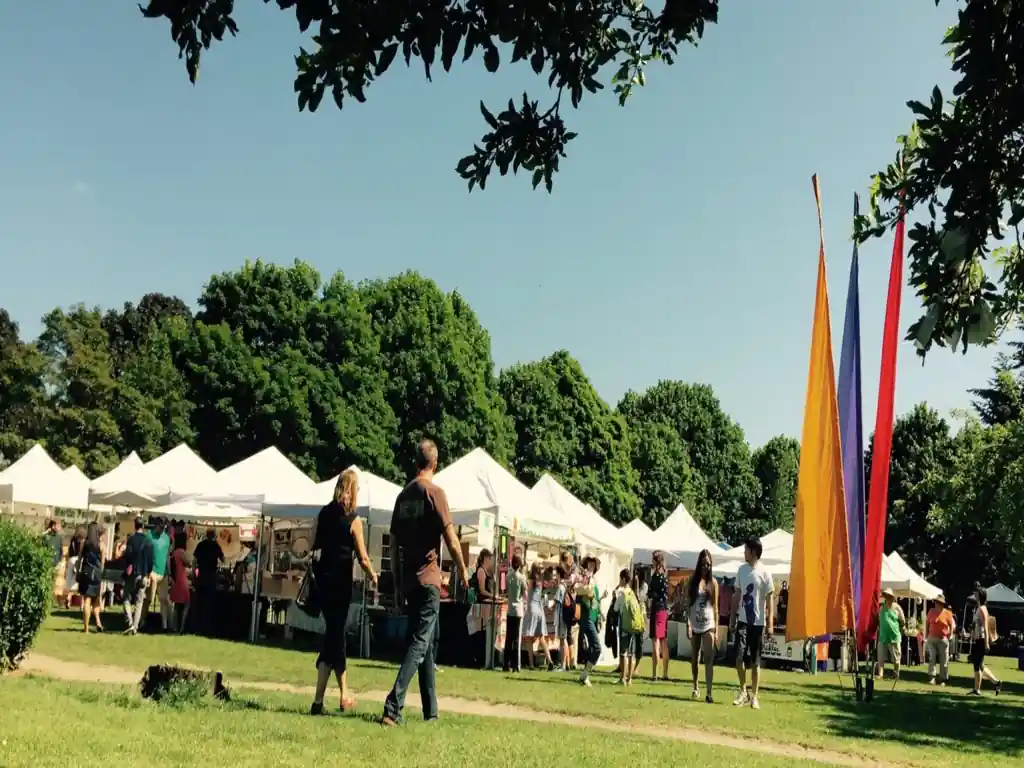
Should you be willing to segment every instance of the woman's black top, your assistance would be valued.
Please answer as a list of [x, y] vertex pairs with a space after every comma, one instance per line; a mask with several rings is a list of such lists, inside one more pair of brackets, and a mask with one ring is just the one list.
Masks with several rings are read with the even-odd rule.
[[332, 582], [336, 584], [351, 584], [355, 549], [355, 540], [351, 530], [352, 518], [346, 516], [342, 507], [333, 501], [321, 509], [318, 518], [313, 550], [321, 553], [314, 569], [317, 579], [322, 582]]
[[648, 595], [651, 611], [667, 610], [668, 606], [668, 582], [665, 574], [656, 571], [652, 574], [649, 586]]
[[69, 543], [68, 553], [68, 557], [72, 558], [80, 556], [82, 550], [83, 540], [73, 536]]
[[484, 577], [484, 590], [490, 596], [486, 599], [493, 600], [495, 597], [495, 580], [482, 566], [477, 569], [476, 576], [476, 580], [473, 586], [479, 589], [480, 583], [481, 572]]
[[[86, 569], [91, 568], [96, 569], [97, 575], [102, 566], [101, 557], [101, 549], [87, 540], [82, 546], [80, 560], [79, 573], [84, 574], [89, 573]], [[98, 578], [93, 580], [98, 582]]]

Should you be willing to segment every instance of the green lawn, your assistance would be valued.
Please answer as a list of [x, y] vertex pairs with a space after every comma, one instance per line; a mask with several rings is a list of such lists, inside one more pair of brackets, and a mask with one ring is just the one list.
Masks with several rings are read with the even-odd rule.
[[[765, 670], [761, 710], [738, 713], [730, 704], [736, 690], [735, 673], [728, 668], [717, 667], [716, 706], [690, 701], [688, 683], [639, 683], [626, 692], [609, 676], [598, 676], [592, 690], [581, 689], [571, 677], [556, 673], [525, 673], [519, 676], [446, 668], [438, 678], [439, 694], [522, 706], [539, 710], [654, 726], [693, 726], [749, 737], [870, 756], [878, 760], [917, 763], [965, 764], [982, 760], [991, 766], [1019, 765], [1024, 756], [1024, 678], [1007, 659], [993, 659], [994, 666], [1006, 683], [1003, 696], [968, 699], [970, 666], [954, 664], [955, 684], [946, 689], [926, 686], [922, 669], [909, 671], [893, 693], [889, 682], [882, 684], [872, 705], [858, 705], [849, 693], [849, 678], [845, 678], [846, 694], [841, 693], [836, 674], [811, 675]], [[152, 662], [178, 662], [222, 670], [230, 681], [271, 681], [299, 685], [312, 685], [314, 654], [285, 648], [259, 647], [192, 637], [154, 636], [82, 635], [71, 618], [55, 616], [49, 620], [36, 645], [38, 652], [66, 660], [141, 669]], [[349, 680], [356, 690], [388, 690], [394, 679], [394, 665], [372, 661], [352, 661]], [[678, 681], [689, 677], [689, 664], [674, 661], [669, 674]]]
[[385, 731], [367, 716], [308, 717], [306, 699], [280, 694], [242, 695], [229, 704], [208, 703], [180, 709], [144, 701], [132, 690], [21, 677], [0, 682], [0, 711], [19, 715], [0, 719], [0, 764], [6, 768], [36, 768], [81, 765], [112, 765], [124, 768], [165, 766], [312, 765], [380, 766], [389, 756], [403, 766], [512, 766], [519, 768], [557, 764], [559, 755], [577, 765], [599, 766], [652, 765], [725, 766], [739, 764], [768, 768], [811, 764], [682, 742], [603, 732], [567, 736], [566, 727], [465, 717], [445, 717], [438, 723], [411, 722], [407, 727]]

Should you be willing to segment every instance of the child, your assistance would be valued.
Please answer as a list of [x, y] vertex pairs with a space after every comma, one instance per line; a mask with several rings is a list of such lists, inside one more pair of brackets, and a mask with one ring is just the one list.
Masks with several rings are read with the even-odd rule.
[[630, 575], [628, 569], [623, 569], [620, 573], [620, 583], [614, 594], [614, 607], [619, 616], [620, 680], [625, 687], [631, 685], [633, 674], [642, 653], [646, 619], [644, 610], [630, 584]]

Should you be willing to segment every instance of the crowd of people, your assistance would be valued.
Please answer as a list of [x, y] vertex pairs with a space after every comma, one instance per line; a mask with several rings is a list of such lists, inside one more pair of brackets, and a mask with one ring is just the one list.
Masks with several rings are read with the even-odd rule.
[[[159, 606], [161, 630], [183, 633], [188, 622], [190, 607], [195, 604], [199, 612], [200, 631], [208, 631], [213, 619], [218, 566], [224, 562], [224, 554], [211, 528], [192, 553], [188, 553], [188, 539], [184, 523], [152, 518], [149, 527], [141, 516], [134, 520], [133, 533], [117, 540], [111, 552], [107, 552], [105, 530], [98, 522], [76, 527], [65, 548], [58, 519], [49, 520], [44, 539], [53, 552], [53, 563], [58, 581], [56, 588], [61, 594], [66, 609], [70, 609], [75, 595], [81, 600], [84, 632], [103, 632], [102, 613], [106, 605], [119, 603], [123, 605], [126, 618], [125, 634], [135, 635], [146, 625], [151, 606]], [[107, 580], [104, 574], [109, 571], [122, 574], [116, 582]]]
[[[663, 553], [655, 551], [648, 580], [641, 571], [621, 570], [606, 617], [601, 610], [603, 595], [595, 577], [602, 562], [589, 554], [577, 565], [572, 551], [561, 552], [556, 566], [534, 561], [528, 568], [521, 550], [513, 553], [503, 591], [496, 589], [494, 554], [485, 548], [478, 557], [472, 579], [450, 517], [445, 492], [432, 481], [438, 460], [436, 444], [424, 439], [417, 448], [417, 472], [396, 499], [390, 534], [390, 557], [396, 593], [408, 616], [406, 650], [380, 720], [385, 727], [402, 723], [405, 700], [413, 676], [418, 675], [424, 719], [437, 718], [436, 651], [442, 582], [440, 541], [444, 541], [453, 562], [453, 572], [471, 601], [508, 603], [503, 669], [519, 673], [524, 650], [532, 669], [540, 657], [546, 669], [579, 673], [579, 684], [588, 687], [602, 652], [601, 628], [605, 629], [604, 643], [619, 649], [618, 681], [628, 688], [638, 673], [647, 638], [651, 643], [651, 680], [668, 680], [669, 657], [668, 638], [669, 581]], [[184, 632], [193, 602], [204, 614], [198, 623], [206, 625], [214, 608], [218, 568], [225, 558], [212, 529], [189, 555], [184, 524], [153, 519], [149, 528], [141, 517], [108, 560], [99, 523], [76, 528], [65, 551], [57, 520], [48, 523], [46, 537], [54, 552], [54, 566], [63, 568], [67, 600], [76, 591], [82, 600], [83, 631], [103, 631], [104, 574], [113, 559], [124, 576], [119, 597], [124, 606], [128, 635], [143, 628], [151, 605], [159, 604], [161, 630]], [[316, 660], [317, 682], [311, 714], [323, 714], [326, 690], [332, 674], [339, 684], [342, 711], [356, 707], [347, 681], [346, 626], [353, 590], [353, 568], [357, 563], [375, 588], [379, 579], [367, 550], [362, 520], [357, 515], [358, 475], [351, 469], [339, 477], [332, 500], [317, 516], [309, 572], [318, 613], [325, 620], [322, 648]], [[733, 705], [759, 708], [760, 672], [764, 637], [774, 633], [776, 603], [772, 575], [761, 563], [762, 543], [754, 537], [744, 544], [745, 561], [738, 570], [729, 613], [739, 690]], [[685, 627], [691, 647], [692, 698], [700, 699], [700, 671], [703, 664], [705, 703], [713, 704], [714, 663], [718, 644], [720, 591], [710, 550], [703, 550], [681, 592]], [[886, 589], [880, 609], [875, 675], [882, 677], [888, 664], [899, 678], [902, 641], [908, 622], [892, 591]], [[949, 679], [950, 640], [957, 632], [955, 618], [940, 594], [928, 616], [927, 653], [931, 683], [944, 685]], [[984, 661], [997, 632], [988, 611], [986, 591], [977, 587], [969, 656], [974, 668], [974, 696], [980, 695], [983, 680], [991, 681], [998, 695], [1001, 685]], [[555, 628], [547, 627], [553, 598]]]
[[[578, 565], [571, 551], [562, 551], [556, 566], [534, 561], [527, 569], [522, 551], [513, 553], [502, 593], [496, 588], [494, 553], [481, 550], [472, 577], [450, 516], [446, 494], [433, 480], [438, 458], [436, 444], [426, 439], [417, 446], [417, 472], [396, 499], [391, 527], [389, 552], [396, 593], [405, 604], [408, 622], [405, 652], [392, 689], [386, 699], [381, 723], [389, 728], [402, 722], [406, 696], [413, 677], [418, 675], [423, 716], [427, 721], [437, 718], [436, 649], [442, 582], [440, 541], [444, 542], [453, 562], [453, 572], [471, 601], [507, 603], [503, 668], [509, 672], [520, 672], [524, 650], [532, 668], [541, 657], [546, 669], [578, 672], [580, 685], [588, 686], [602, 651], [601, 628], [610, 633], [620, 652], [619, 681], [629, 687], [638, 670], [648, 636], [652, 644], [651, 678], [668, 680], [668, 575], [662, 553], [655, 552], [649, 582], [624, 568], [611, 598], [607, 619], [601, 612], [603, 595], [595, 577], [601, 565], [599, 558], [586, 555]], [[362, 523], [357, 515], [358, 477], [353, 471], [340, 476], [332, 500], [318, 514], [309, 570], [310, 587], [304, 601], [315, 606], [325, 623], [322, 650], [316, 661], [317, 685], [310, 711], [314, 716], [325, 713], [324, 697], [332, 673], [338, 681], [342, 711], [356, 707], [348, 688], [344, 627], [351, 600], [353, 567], [357, 563], [374, 586], [378, 577], [368, 556]], [[764, 632], [773, 633], [773, 580], [761, 563], [762, 543], [754, 538], [745, 544], [746, 562], [739, 570], [732, 608], [739, 689], [734, 705], [759, 708], [760, 666]], [[700, 698], [698, 672], [704, 659], [706, 702], [711, 704], [718, 619], [719, 584], [713, 576], [712, 553], [704, 550], [687, 585], [687, 632], [693, 646], [693, 698]], [[554, 581], [554, 632], [548, 626], [548, 593]], [[548, 643], [552, 635], [558, 639], [554, 648]]]

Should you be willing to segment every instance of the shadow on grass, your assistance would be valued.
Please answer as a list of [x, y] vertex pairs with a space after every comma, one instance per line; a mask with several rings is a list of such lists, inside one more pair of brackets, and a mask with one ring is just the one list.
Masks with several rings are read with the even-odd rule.
[[981, 757], [995, 753], [1013, 757], [1024, 756], [1024, 730], [1021, 726], [1021, 709], [1010, 702], [1002, 702], [994, 696], [978, 699], [969, 699], [955, 688], [937, 689], [936, 694], [891, 690], [891, 681], [877, 688], [872, 703], [857, 703], [853, 696], [838, 697], [825, 692], [805, 691], [802, 697], [825, 713], [823, 719], [832, 733], [843, 738], [893, 741], [909, 746], [927, 746], [953, 750]]

